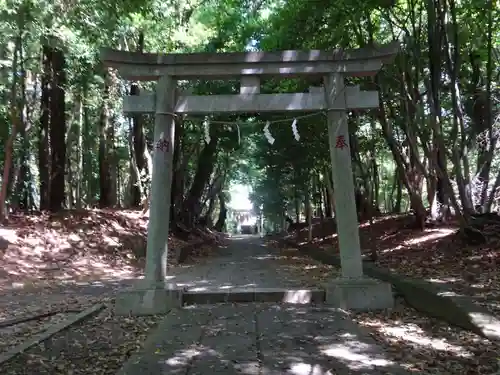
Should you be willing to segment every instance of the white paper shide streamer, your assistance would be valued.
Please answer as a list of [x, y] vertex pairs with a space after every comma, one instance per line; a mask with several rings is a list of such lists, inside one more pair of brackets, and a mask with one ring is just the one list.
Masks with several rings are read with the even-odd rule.
[[268, 141], [271, 145], [275, 142], [275, 139], [271, 134], [269, 130], [270, 123], [271, 122], [267, 121], [265, 126], [264, 129], [264, 135]]
[[300, 136], [298, 132], [297, 125], [297, 119], [294, 119], [292, 123], [292, 131], [294, 136], [296, 140], [296, 141], [300, 141]]
[[204, 128], [205, 140], [208, 145], [211, 141], [210, 134], [210, 125], [208, 120], [205, 120], [203, 123]]

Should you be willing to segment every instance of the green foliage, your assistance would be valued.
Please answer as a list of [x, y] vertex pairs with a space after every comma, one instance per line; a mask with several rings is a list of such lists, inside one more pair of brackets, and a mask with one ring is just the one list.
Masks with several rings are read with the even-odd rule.
[[[359, 84], [366, 90], [380, 89], [385, 107], [382, 114], [377, 110], [350, 116], [352, 133], [357, 141], [354, 153], [356, 186], [379, 185], [378, 196], [372, 198], [383, 208], [390, 211], [399, 180], [393, 150], [387, 146], [394, 141], [407, 166], [414, 164], [409, 147], [412, 141], [423, 164], [425, 179], [435, 175], [426, 152], [433, 152], [435, 132], [431, 125], [429, 94], [430, 71], [429, 50], [429, 11], [427, 2], [415, 0], [345, 0], [291, 1], [267, 0], [253, 2], [241, 0], [190, 0], [186, 1], [122, 0], [115, 2], [80, 0], [75, 3], [41, 0], [2, 0], [0, 7], [0, 145], [4, 146], [10, 132], [12, 103], [20, 100], [21, 82], [17, 84], [17, 98], [11, 98], [12, 84], [21, 66], [12, 67], [15, 38], [22, 38], [23, 69], [29, 73], [33, 89], [24, 100], [32, 130], [28, 131], [30, 153], [36, 154], [38, 135], [34, 130], [41, 115], [39, 97], [43, 64], [40, 54], [42, 44], [49, 44], [64, 51], [67, 77], [66, 94], [68, 124], [74, 127], [79, 121], [77, 104], [80, 97], [84, 103], [83, 166], [89, 205], [98, 195], [98, 156], [99, 120], [103, 110], [104, 70], [98, 59], [100, 47], [110, 47], [133, 51], [139, 48], [140, 35], [144, 36], [144, 50], [161, 52], [226, 51], [297, 49], [332, 49], [338, 47], [358, 48], [374, 43], [386, 43], [396, 39], [401, 40], [402, 50], [393, 64], [384, 68], [375, 81], [369, 78], [351, 78], [349, 84]], [[321, 114], [301, 118], [297, 113], [300, 142], [294, 139], [291, 128], [293, 117], [283, 114], [248, 116], [210, 116], [212, 130], [219, 140], [216, 165], [228, 168], [226, 186], [235, 182], [251, 185], [254, 206], [262, 206], [269, 217], [279, 216], [310, 194], [318, 196], [329, 174], [330, 162], [325, 117]], [[446, 23], [431, 26], [442, 32], [438, 68], [441, 73], [439, 78], [440, 120], [446, 148], [467, 156], [472, 166], [478, 164], [481, 151], [480, 137], [484, 138], [485, 124], [479, 124], [478, 113], [488, 112], [477, 92], [490, 91], [492, 107], [489, 111], [498, 127], [499, 100], [500, 14], [495, 1], [473, 0], [462, 2], [439, 0], [441, 8], [431, 9], [436, 15], [445, 17]], [[129, 124], [121, 116], [121, 97], [131, 84], [114, 77], [110, 94], [109, 115], [115, 124], [113, 145], [115, 158], [119, 159], [120, 173], [128, 175], [130, 171]], [[303, 92], [321, 80], [265, 80], [261, 92]], [[203, 118], [187, 118], [183, 141], [195, 155], [203, 146]], [[229, 94], [238, 92], [238, 82], [181, 82], [198, 94]], [[464, 130], [456, 130], [457, 111], [454, 107], [450, 71], [455, 65]], [[198, 160], [190, 154], [186, 179], [192, 182]], [[262, 134], [265, 121], [271, 121], [270, 130], [276, 142], [271, 146]], [[144, 128], [147, 140], [151, 146], [152, 118], [144, 115]], [[453, 175], [456, 166], [448, 154], [447, 167]], [[389, 133], [383, 131], [381, 116], [387, 117]], [[16, 151], [26, 144], [18, 136]], [[141, 90], [152, 88], [150, 84], [141, 82]], [[492, 174], [498, 169], [495, 155]], [[465, 171], [473, 178], [477, 171]]]

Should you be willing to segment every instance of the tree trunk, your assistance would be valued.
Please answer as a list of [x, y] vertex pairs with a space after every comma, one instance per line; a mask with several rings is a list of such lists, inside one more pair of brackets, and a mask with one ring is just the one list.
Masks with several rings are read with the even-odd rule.
[[205, 226], [209, 228], [213, 227], [213, 216], [215, 208], [215, 197], [211, 197], [209, 200], [209, 202], [207, 210], [204, 216], [204, 218]]
[[39, 187], [40, 191], [40, 210], [48, 210], [50, 203], [50, 182], [49, 143], [50, 104], [51, 98], [50, 82], [52, 81], [52, 66], [51, 59], [52, 50], [46, 45], [42, 45], [43, 63], [43, 70], [41, 86], [41, 114], [39, 123], [38, 146], [38, 161], [40, 185]]
[[393, 206], [392, 212], [397, 213], [401, 213], [402, 201], [402, 192], [401, 173], [402, 173], [399, 167], [397, 167], [395, 176], [396, 188], [396, 197], [395, 202]]
[[110, 197], [111, 197], [110, 165], [108, 145], [108, 139], [107, 141], [109, 122], [109, 111], [108, 107], [109, 93], [109, 80], [108, 73], [105, 71], [104, 83], [105, 81], [103, 100], [100, 114], [99, 125], [99, 188], [100, 186], [99, 204], [100, 208], [110, 207], [111, 205]]
[[335, 208], [334, 194], [333, 185], [331, 174], [331, 168], [326, 168], [324, 177], [327, 193], [328, 208], [331, 213], [332, 214], [328, 216], [330, 217], [334, 217], [336, 215]]
[[[431, 206], [431, 219], [434, 221], [445, 221], [448, 215], [449, 211], [449, 207], [448, 198], [445, 191], [445, 181], [443, 181], [443, 178], [438, 175], [436, 180], [436, 184], [435, 197]], [[436, 168], [438, 168], [441, 170], [445, 170], [446, 166], [446, 159], [443, 152], [439, 150], [439, 147], [436, 142], [436, 159], [435, 161], [437, 164]]]
[[[494, 0], [489, 0], [488, 5], [487, 49], [486, 76], [486, 115], [488, 132], [489, 148], [491, 156], [489, 160], [489, 169], [491, 167], [494, 151], [499, 138], [497, 129], [493, 129], [494, 120], [493, 117], [493, 99], [492, 86], [494, 65], [493, 60], [494, 47], [493, 42], [493, 28], [494, 18], [493, 14], [494, 10]], [[491, 207], [491, 201], [487, 195], [488, 184], [484, 184], [482, 195], [483, 197], [481, 204], [482, 212], [489, 212]], [[496, 180], [492, 192], [494, 193], [497, 184]], [[489, 181], [489, 174], [486, 180]], [[498, 63], [496, 67], [498, 73]]]
[[[151, 172], [148, 168], [145, 157], [145, 152], [147, 151], [142, 119], [143, 119], [142, 115], [136, 114], [131, 116], [132, 124], [132, 133], [134, 158], [137, 169], [134, 168], [132, 175], [131, 196], [131, 207], [140, 207], [141, 203], [144, 198], [146, 181], [148, 180]], [[139, 35], [137, 51], [142, 53], [144, 49], [144, 33], [142, 30]], [[130, 89], [130, 95], [140, 96], [140, 91], [138, 83], [132, 83]], [[176, 142], [174, 151], [178, 147]], [[136, 172], [140, 172], [137, 176]]]
[[183, 141], [184, 137], [184, 124], [181, 118], [180, 120], [175, 122], [175, 145], [173, 154], [172, 169], [173, 176], [172, 177], [171, 193], [170, 220], [174, 225], [177, 220], [178, 212], [182, 205], [184, 190], [184, 176], [187, 165], [187, 161], [189, 157], [186, 153], [187, 150]]
[[218, 139], [217, 135], [212, 135], [211, 140], [203, 149], [200, 155], [196, 172], [194, 179], [183, 205], [183, 220], [188, 227], [192, 227], [199, 218], [201, 211], [201, 199], [206, 186], [209, 181], [213, 171], [217, 148]]
[[[416, 187], [412, 183], [410, 178], [407, 172], [409, 168], [406, 163], [404, 158], [395, 140], [391, 130], [389, 122], [386, 116], [384, 101], [381, 90], [379, 92], [380, 99], [379, 104], [379, 120], [381, 124], [384, 136], [399, 170], [400, 171], [399, 176], [407, 190], [410, 198], [411, 205], [415, 211], [416, 225], [423, 230], [425, 227], [425, 222], [427, 214], [421, 198]], [[377, 82], [380, 79], [376, 78]]]
[[134, 149], [133, 130], [133, 120], [129, 117], [129, 135], [128, 140], [130, 160], [130, 176], [128, 190], [128, 206], [132, 207], [136, 207], [136, 199], [140, 198], [141, 200], [140, 205], [145, 198], [144, 193], [142, 182], [140, 178], [141, 174], [139, 169], [137, 165], [136, 156]]
[[323, 199], [323, 188], [319, 173], [318, 173], [316, 174], [315, 175], [315, 182], [316, 180], [315, 189], [315, 196], [316, 216], [318, 216], [323, 220], [325, 216], [323, 205], [324, 204]]
[[63, 51], [56, 48], [52, 49], [51, 57], [53, 73], [51, 85], [50, 116], [50, 127], [49, 131], [51, 155], [50, 202], [49, 208], [51, 212], [56, 212], [63, 209], [65, 200], [65, 175], [66, 153], [66, 142], [65, 138], [66, 132], [65, 90], [66, 81], [65, 62]]
[[82, 140], [83, 145], [82, 154], [82, 176], [83, 174], [82, 185], [85, 199], [84, 200], [85, 205], [93, 207], [95, 203], [94, 203], [96, 187], [94, 176], [95, 164], [93, 155], [95, 154], [96, 144], [93, 137], [94, 133], [91, 125], [89, 113], [90, 111], [86, 103], [87, 103], [89, 92], [88, 81], [86, 77], [82, 83], [83, 101], [83, 117]]
[[295, 221], [296, 223], [300, 223], [301, 205], [301, 203], [298, 196], [298, 192], [296, 190], [294, 202], [295, 204]]
[[79, 89], [78, 93], [76, 106], [77, 110], [77, 134], [76, 165], [75, 198], [76, 209], [82, 209], [82, 191], [83, 169], [83, 165], [82, 148], [83, 144], [82, 140], [83, 120], [83, 96], [81, 91]]
[[[144, 155], [146, 147], [146, 143], [142, 123], [142, 117], [139, 113], [131, 117], [132, 125], [132, 143], [133, 147], [132, 151], [134, 154], [134, 159], [137, 169], [133, 168], [135, 173], [132, 173], [131, 198], [131, 207], [139, 207], [143, 198], [143, 192], [146, 190], [143, 188], [146, 177], [149, 173]], [[130, 95], [139, 95], [140, 91], [138, 85], [135, 83], [131, 85], [130, 91]]]
[[22, 39], [20, 35], [16, 39], [15, 47], [13, 53], [12, 73], [13, 75], [12, 83], [10, 92], [11, 96], [10, 116], [11, 124], [11, 131], [5, 148], [4, 165], [2, 180], [2, 184], [0, 192], [0, 220], [3, 222], [8, 219], [8, 209], [7, 205], [8, 189], [12, 164], [14, 143], [18, 130], [19, 116], [17, 106], [17, 96], [18, 74], [17, 75], [19, 53], [22, 47]]
[[306, 221], [308, 224], [308, 242], [312, 242], [312, 227], [313, 229], [312, 222], [312, 215], [311, 196], [310, 181], [307, 181], [306, 185], [305, 198], [305, 207]]
[[[487, 45], [486, 79], [481, 79], [483, 69], [481, 54], [474, 51], [470, 53], [470, 61], [472, 72], [470, 79], [471, 84], [470, 90], [473, 94], [471, 109], [468, 113], [472, 119], [472, 124], [473, 132], [476, 137], [477, 151], [478, 149], [475, 183], [475, 189], [472, 193], [477, 211], [484, 212], [488, 209], [488, 190], [490, 178], [489, 179], [495, 149], [498, 141], [498, 130], [493, 129], [494, 120], [493, 111], [493, 107], [492, 78], [494, 66], [493, 60], [494, 56], [493, 37], [493, 3], [490, 0], [488, 10]], [[486, 86], [486, 90], [482, 87]]]
[[224, 193], [221, 192], [218, 196], [219, 200], [219, 214], [218, 219], [214, 227], [216, 231], [223, 232], [226, 224], [227, 213], [227, 209], [225, 201]]
[[[442, 3], [445, 5], [437, 10], [439, 15], [441, 25], [446, 25], [442, 31], [444, 39], [446, 68], [447, 67], [450, 83], [452, 103], [453, 125], [447, 140], [451, 141], [451, 152], [450, 154], [453, 165], [453, 169], [464, 216], [469, 217], [473, 212], [473, 205], [470, 193], [470, 177], [467, 154], [467, 143], [465, 125], [463, 100], [460, 90], [459, 74], [461, 69], [460, 46], [460, 39], [458, 35], [459, 26], [457, 22], [455, 0], [448, 0]], [[449, 9], [451, 16], [451, 20], [447, 20], [448, 15], [447, 2], [449, 5]], [[464, 167], [462, 172], [462, 161]]]
[[322, 195], [323, 193], [324, 199], [323, 197], [324, 205], [325, 217], [331, 218], [332, 216], [333, 218], [332, 204], [330, 200], [330, 196], [328, 192], [328, 190], [326, 186], [324, 186], [322, 190], [323, 190]]
[[29, 120], [29, 109], [27, 104], [26, 91], [26, 82], [29, 75], [24, 66], [24, 60], [23, 49], [21, 48], [19, 52], [19, 57], [20, 61], [19, 68], [21, 72], [21, 97], [16, 104], [19, 109], [19, 124], [21, 125], [19, 131], [22, 143], [22, 149], [20, 150], [19, 161], [17, 167], [14, 172], [14, 176], [12, 180], [12, 184], [15, 188], [15, 192], [17, 207], [26, 211], [31, 208], [30, 203], [31, 173], [29, 164], [30, 152], [29, 131], [31, 127], [31, 124]]
[[[379, 167], [377, 163], [377, 155], [376, 144], [373, 140], [371, 143], [370, 155], [371, 163], [371, 168], [373, 184], [373, 192], [372, 190], [373, 203], [378, 211], [380, 207], [380, 182]], [[375, 122], [371, 120], [371, 131], [374, 138], [376, 137], [376, 129]]]
[[108, 119], [108, 125], [106, 131], [107, 132], [106, 139], [107, 144], [106, 145], [108, 162], [109, 180], [109, 194], [108, 203], [110, 207], [115, 207], [118, 203], [117, 195], [118, 193], [118, 162], [115, 144], [115, 132], [116, 118], [117, 117], [113, 116]]

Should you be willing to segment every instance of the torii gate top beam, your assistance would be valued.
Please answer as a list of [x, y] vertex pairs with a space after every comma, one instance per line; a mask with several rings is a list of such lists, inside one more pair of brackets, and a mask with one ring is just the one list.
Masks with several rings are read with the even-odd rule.
[[117, 69], [122, 77], [133, 80], [152, 81], [156, 80], [163, 75], [167, 75], [180, 79], [196, 79], [205, 78], [209, 79], [238, 77], [251, 75], [256, 76], [286, 76], [323, 75], [337, 72], [352, 76], [359, 76], [374, 75], [379, 71], [383, 64], [390, 63], [399, 49], [399, 44], [394, 42], [386, 45], [352, 50], [344, 50], [322, 51], [318, 50], [304, 51], [291, 50], [278, 52], [216, 53], [160, 54], [119, 51], [105, 48], [101, 50], [101, 59], [106, 66], [113, 67]]

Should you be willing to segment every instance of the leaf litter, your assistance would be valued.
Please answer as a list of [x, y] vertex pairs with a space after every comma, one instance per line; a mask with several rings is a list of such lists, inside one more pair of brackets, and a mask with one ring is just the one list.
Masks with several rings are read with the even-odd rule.
[[[2, 337], [2, 351], [45, 329], [47, 325], [57, 322], [99, 301], [111, 302], [116, 291], [123, 287], [123, 283], [116, 283], [123, 275], [109, 275], [109, 270], [116, 270], [118, 265], [125, 265], [125, 273], [135, 277], [142, 269], [141, 258], [137, 253], [145, 252], [145, 219], [137, 219], [134, 212], [113, 212], [93, 211], [80, 214], [89, 227], [83, 231], [74, 221], [52, 218], [47, 225], [47, 218], [21, 217], [0, 233], [0, 253], [4, 267], [0, 277], [2, 292], [0, 299], [1, 321], [17, 317], [59, 310], [71, 313], [59, 312], [49, 317], [37, 319], [0, 329]], [[378, 342], [385, 347], [389, 355], [412, 371], [427, 373], [466, 374], [491, 374], [498, 369], [497, 363], [500, 353], [496, 345], [475, 335], [446, 325], [434, 319], [423, 316], [399, 299], [394, 309], [381, 312], [352, 314], [353, 319], [366, 328]], [[115, 372], [131, 354], [140, 348], [149, 331], [161, 320], [163, 316], [133, 317], [115, 317], [111, 307], [97, 315], [55, 335], [51, 339], [32, 348], [1, 366], [2, 374], [110, 374]], [[496, 258], [496, 249], [474, 248], [464, 251], [469, 259], [491, 264], [480, 274], [477, 266], [460, 270], [464, 263], [446, 254], [453, 253], [457, 239], [451, 235], [453, 227], [427, 238], [426, 246], [420, 245], [413, 230], [405, 230], [403, 219], [385, 221], [382, 231], [374, 226], [368, 232], [362, 227], [362, 243], [377, 247], [380, 256], [377, 263], [410, 276], [459, 281], [452, 286], [457, 291], [470, 290], [472, 284], [469, 280], [482, 282], [488, 288], [480, 288], [487, 297], [497, 296], [496, 279], [491, 271], [492, 259]], [[314, 286], [332, 277], [332, 272], [339, 272], [334, 267], [321, 265], [293, 249], [283, 249], [278, 261], [284, 263], [279, 272], [296, 274], [309, 286]], [[88, 246], [80, 245], [66, 252], [65, 263], [56, 257], [47, 258], [47, 247], [53, 250], [51, 255], [59, 254], [68, 233], [84, 233], [83, 240]], [[330, 248], [336, 236], [323, 234], [320, 241], [315, 236], [316, 244]], [[130, 237], [115, 236], [115, 241], [102, 241], [120, 226]], [[37, 239], [46, 235], [48, 227], [51, 240], [45, 241], [43, 258]], [[97, 288], [90, 284], [96, 279], [111, 281]], [[439, 248], [443, 241], [448, 244], [445, 251]], [[17, 264], [12, 265], [14, 255], [18, 256]], [[465, 276], [472, 272], [476, 270], [474, 278]], [[86, 256], [87, 262], [74, 261]], [[57, 267], [46, 267], [53, 260]], [[98, 257], [102, 252], [109, 253], [107, 257]], [[96, 227], [101, 227], [99, 237]], [[52, 272], [56, 277], [46, 276]], [[61, 286], [61, 280], [68, 282]], [[117, 255], [124, 256], [117, 260]]]
[[[456, 226], [450, 225], [428, 229], [423, 233], [408, 226], [411, 218], [404, 216], [380, 218], [372, 227], [366, 223], [360, 226], [362, 250], [368, 256], [375, 246], [379, 257], [375, 263], [400, 274], [433, 282], [458, 295], [465, 295], [474, 302], [486, 307], [495, 315], [499, 314], [500, 286], [496, 265], [500, 247], [495, 242], [480, 246], [465, 246], [458, 235]], [[495, 375], [500, 373], [500, 348], [498, 344], [430, 317], [424, 315], [406, 304], [402, 298], [397, 298], [394, 308], [375, 312], [351, 313], [351, 317], [371, 335], [387, 352], [388, 357], [397, 362], [411, 372], [429, 374], [460, 374]], [[311, 276], [309, 284], [318, 286], [337, 276], [324, 272], [308, 272], [307, 269], [318, 270], [317, 262], [283, 242], [284, 238], [300, 245], [306, 243], [307, 230], [284, 236], [269, 236], [268, 245], [279, 248], [283, 258], [287, 258], [304, 277]], [[313, 227], [313, 243], [326, 251], [338, 252], [338, 244], [334, 227], [331, 222]]]
[[150, 330], [155, 327], [164, 316], [163, 315], [136, 317], [115, 316], [111, 306], [100, 313], [53, 336], [49, 339], [20, 354], [10, 361], [1, 366], [2, 372], [14, 375], [44, 374], [114, 374], [133, 353], [140, 350]]
[[[458, 225], [453, 222], [434, 226], [421, 231], [413, 227], [414, 219], [411, 215], [388, 215], [375, 218], [373, 223], [365, 222], [360, 225], [360, 242], [363, 254], [370, 258], [374, 249], [377, 253], [376, 265], [405, 276], [428, 281], [454, 295], [467, 297], [472, 302], [486, 308], [496, 315], [500, 315], [500, 276], [497, 266], [500, 262], [500, 236], [493, 236], [486, 244], [470, 245], [464, 242], [462, 237], [458, 232]], [[331, 219], [320, 220], [315, 219], [313, 227], [313, 244], [329, 252], [338, 253], [338, 241], [335, 222]], [[305, 245], [308, 235], [307, 228], [284, 237], [289, 241]], [[273, 239], [274, 245], [282, 247], [282, 236]]]
[[[83, 210], [79, 211], [66, 211], [53, 215], [44, 214], [12, 216], [8, 224], [0, 228], [0, 343], [0, 352], [4, 352], [95, 304], [106, 303], [109, 308], [68, 328], [0, 365], [0, 373], [13, 374], [114, 374], [128, 357], [141, 346], [150, 329], [158, 323], [162, 316], [131, 317], [114, 316], [112, 307], [113, 299], [117, 292], [132, 285], [135, 280], [142, 277], [146, 247], [147, 217], [137, 211], [117, 210]], [[170, 237], [169, 267], [177, 267], [174, 249], [201, 243], [198, 235], [190, 235], [182, 238]], [[187, 263], [196, 263], [211, 254], [212, 244], [194, 246], [187, 259]], [[203, 233], [203, 239], [214, 236], [214, 242], [221, 242], [221, 236], [213, 233]]]

